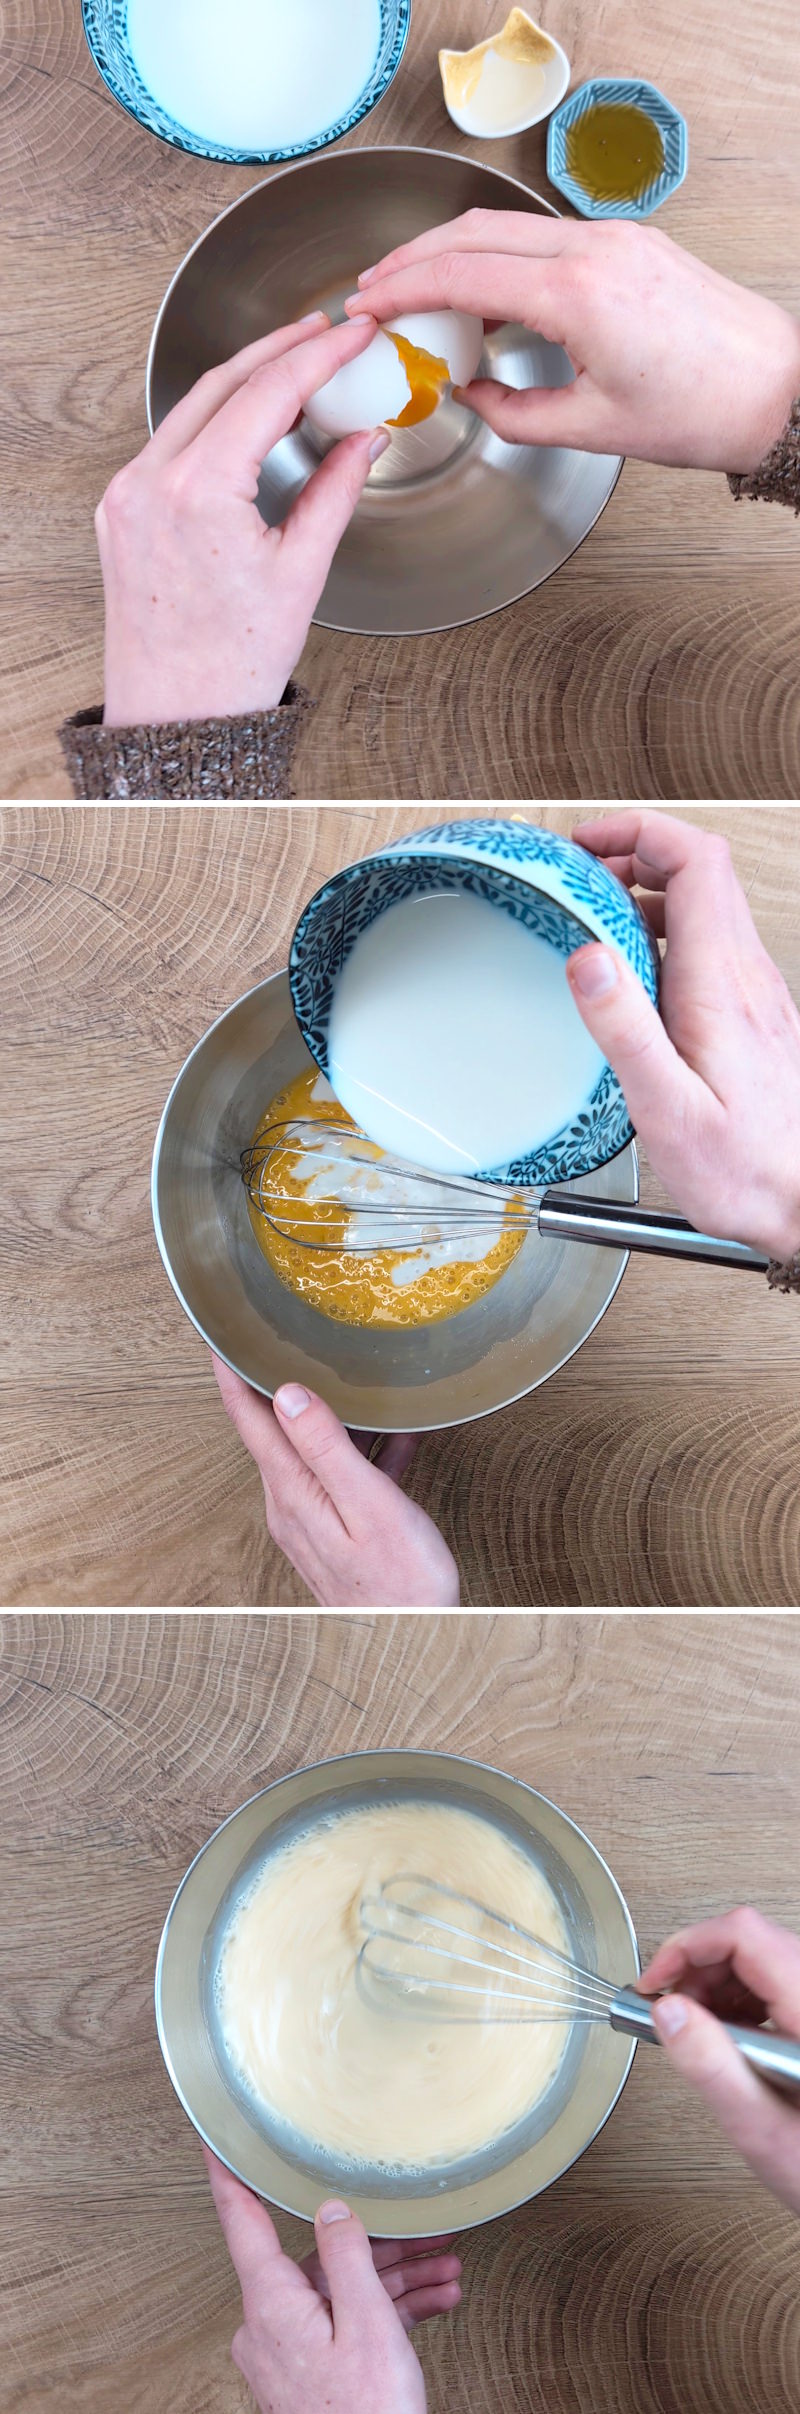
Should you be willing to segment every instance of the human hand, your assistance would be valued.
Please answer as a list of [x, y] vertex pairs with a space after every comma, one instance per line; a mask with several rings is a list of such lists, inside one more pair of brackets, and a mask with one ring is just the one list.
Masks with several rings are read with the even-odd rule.
[[[242, 2289], [243, 2321], [232, 2343], [232, 2359], [246, 2379], [263, 2414], [315, 2414], [322, 2406], [337, 2414], [425, 2414], [426, 2397], [422, 2372], [406, 2334], [414, 2292], [408, 2292], [405, 2322], [376, 2266], [369, 2240], [360, 2222], [335, 2198], [323, 2204], [316, 2217], [317, 2262], [322, 2287], [283, 2252], [273, 2223], [263, 2204], [204, 2147], [204, 2155], [219, 2218]], [[460, 2298], [454, 2258], [436, 2254], [428, 2260], [428, 2313], [449, 2310]]]
[[781, 433], [800, 388], [800, 323], [777, 305], [723, 277], [655, 229], [620, 220], [594, 224], [523, 213], [475, 210], [396, 249], [359, 278], [359, 293], [345, 306], [355, 314], [366, 307], [382, 322], [402, 312], [453, 306], [499, 322], [520, 322], [566, 350], [575, 371], [574, 384], [517, 391], [491, 379], [472, 382], [461, 398], [507, 442], [573, 447], [729, 472], [753, 472]]
[[371, 464], [390, 440], [384, 428], [353, 435], [332, 450], [295, 501], [282, 527], [266, 528], [255, 503], [263, 457], [289, 432], [309, 397], [337, 368], [363, 351], [376, 332], [372, 318], [332, 328], [321, 311], [313, 319], [276, 331], [206, 374], [169, 413], [142, 452], [112, 479], [95, 516], [106, 603], [105, 723], [114, 727], [250, 714], [279, 704], [302, 649], [335, 552], [361, 494]]
[[262, 1475], [269, 1533], [323, 1606], [435, 1607], [459, 1605], [459, 1584], [455, 1561], [433, 1521], [398, 1489], [399, 1478], [413, 1455], [415, 1436], [386, 1436], [382, 1466], [370, 1463], [326, 1403], [297, 1384], [282, 1385], [271, 1404], [215, 1357], [212, 1362], [225, 1408]]
[[659, 1949], [637, 1983], [645, 1995], [665, 1987], [671, 1991], [651, 2007], [660, 2038], [675, 2069], [705, 2099], [723, 2129], [762, 2183], [792, 2210], [800, 2213], [800, 2107], [759, 2078], [720, 2027], [721, 2020], [752, 2026], [770, 2019], [782, 2033], [800, 2040], [800, 1940], [751, 1908], [742, 1908], [678, 1932]]
[[655, 933], [668, 941], [661, 974], [660, 1017], [635, 974], [614, 950], [594, 943], [576, 951], [567, 961], [567, 977], [579, 1013], [620, 1080], [634, 1125], [653, 1166], [683, 1213], [698, 1227], [748, 1243], [785, 1262], [800, 1248], [800, 1014], [757, 933], [725, 839], [658, 811], [634, 810], [579, 824], [572, 837], [598, 857], [630, 888], [640, 884], [639, 902]]
[[[374, 2267], [405, 2330], [409, 2332], [420, 2324], [456, 2307], [462, 2298], [459, 2278], [462, 2268], [460, 2258], [448, 2251], [453, 2245], [455, 2237], [451, 2234], [431, 2239], [393, 2240], [369, 2240]], [[331, 2287], [318, 2250], [314, 2249], [299, 2265], [321, 2297], [330, 2301]]]

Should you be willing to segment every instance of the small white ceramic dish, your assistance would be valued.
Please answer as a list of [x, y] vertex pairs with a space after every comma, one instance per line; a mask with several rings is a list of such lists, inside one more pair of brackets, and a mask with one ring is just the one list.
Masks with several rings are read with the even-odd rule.
[[[534, 106], [494, 126], [468, 101], [459, 107], [448, 95], [442, 62], [444, 58], [469, 59], [493, 49], [511, 21], [493, 35], [462, 52], [440, 50], [439, 57], [444, 104], [452, 121], [462, 132], [481, 141], [502, 140], [527, 130], [550, 116], [563, 99], [569, 84], [571, 69], [567, 54], [553, 36], [521, 10], [514, 10], [511, 17], [524, 17], [525, 22], [547, 47], [548, 55], [542, 59], [544, 83]], [[520, 70], [521, 79], [526, 71], [523, 65]]]

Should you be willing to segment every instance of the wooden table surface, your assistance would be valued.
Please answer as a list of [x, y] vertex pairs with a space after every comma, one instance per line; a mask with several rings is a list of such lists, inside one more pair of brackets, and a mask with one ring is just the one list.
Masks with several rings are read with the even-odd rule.
[[[493, 619], [434, 638], [394, 640], [311, 633], [301, 672], [322, 704], [308, 727], [295, 770], [300, 797], [794, 797], [800, 790], [798, 527], [786, 511], [734, 504], [722, 479], [631, 464], [591, 538], [546, 587]], [[145, 441], [144, 365], [153, 318], [174, 268], [210, 220], [258, 179], [259, 171], [201, 161], [155, 141], [115, 104], [95, 71], [82, 37], [79, 0], [5, 0], [0, 138], [3, 424], [3, 513], [10, 575], [0, 698], [0, 795], [63, 798], [69, 793], [54, 734], [60, 718], [101, 695], [101, 601], [92, 512], [109, 477]], [[750, 0], [653, 0], [637, 10], [624, 0], [539, 0], [539, 18], [567, 47], [575, 85], [594, 73], [640, 73], [664, 89], [689, 120], [690, 164], [686, 185], [659, 213], [658, 225], [721, 270], [797, 309], [796, 237], [800, 216], [800, 65], [795, 0], [755, 8]], [[412, 35], [393, 89], [352, 139], [358, 145], [422, 144], [481, 157], [545, 192], [545, 129], [482, 147], [461, 137], [443, 110], [436, 47], [481, 38], [504, 21], [508, 0], [414, 0]]]
[[[744, 1899], [797, 1926], [796, 1839], [799, 1808], [798, 1619], [461, 1616], [8, 1617], [0, 1623], [0, 1695], [3, 1905], [0, 2409], [7, 2414], [243, 2414], [253, 2403], [229, 2361], [238, 2295], [204, 2179], [197, 2141], [173, 2094], [158, 2053], [151, 1985], [159, 1933], [173, 1892], [192, 1856], [217, 1824], [256, 1789], [304, 1762], [382, 1746], [440, 1749], [493, 1762], [553, 1797], [593, 1835], [629, 1899], [644, 1953], [679, 1924]], [[706, 2114], [651, 2051], [642, 2048], [616, 2113], [586, 2157], [540, 2200], [464, 2239], [465, 2299], [458, 2316], [418, 2335], [434, 2414], [797, 2414], [800, 2379], [797, 2224], [756, 2187]], [[291, 2252], [307, 2245], [304, 2224], [281, 2224]]]
[[[261, 1482], [222, 1412], [206, 1351], [171, 1292], [153, 1238], [148, 1194], [152, 1142], [166, 1093], [197, 1037], [246, 988], [284, 964], [300, 906], [333, 869], [430, 817], [422, 808], [66, 808], [5, 808], [2, 829], [0, 1020], [6, 1065], [0, 1144], [5, 1205], [0, 1241], [3, 1298], [2, 1597], [10, 1605], [293, 1606], [310, 1598], [265, 1532]], [[474, 1605], [795, 1605], [800, 1599], [800, 1493], [798, 1486], [800, 1319], [797, 1300], [769, 1293], [761, 1277], [633, 1260], [612, 1308], [580, 1354], [542, 1389], [498, 1416], [423, 1439], [408, 1482], [457, 1551], [466, 1601]], [[707, 815], [728, 833], [763, 938], [800, 998], [800, 811], [775, 806]], [[543, 808], [547, 826], [568, 830], [569, 812]], [[645, 1166], [643, 1198], [661, 1197]]]

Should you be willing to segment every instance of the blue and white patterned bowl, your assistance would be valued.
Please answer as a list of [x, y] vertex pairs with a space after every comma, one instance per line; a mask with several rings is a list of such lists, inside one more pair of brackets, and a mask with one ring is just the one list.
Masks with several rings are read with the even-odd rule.
[[[685, 180], [688, 162], [688, 130], [684, 117], [657, 87], [637, 79], [594, 78], [586, 82], [567, 98], [549, 121], [547, 148], [547, 172], [549, 180], [583, 217], [596, 219], [643, 219], [653, 213]], [[566, 168], [566, 141], [568, 128], [599, 100], [609, 105], [637, 106], [658, 125], [664, 148], [664, 168], [637, 200], [594, 201]]]
[[241, 164], [289, 161], [328, 147], [353, 130], [377, 105], [393, 80], [404, 51], [410, 27], [412, 0], [380, 0], [381, 36], [377, 57], [368, 83], [346, 115], [313, 138], [281, 149], [243, 149], [214, 143], [189, 131], [165, 111], [141, 80], [128, 41], [128, 0], [81, 0], [85, 35], [94, 63], [115, 100], [149, 132], [187, 152], [204, 157]]
[[[393, 904], [424, 892], [467, 891], [503, 909], [566, 957], [592, 938], [608, 942], [629, 961], [654, 1003], [658, 998], [659, 955], [650, 928], [633, 898], [604, 864], [567, 839], [530, 823], [493, 819], [455, 820], [410, 835], [335, 874], [307, 904], [295, 930], [290, 954], [289, 977], [295, 1017], [309, 1052], [329, 1078], [328, 1033], [334, 986], [359, 934]], [[483, 1176], [518, 1187], [554, 1184], [593, 1172], [623, 1150], [634, 1136], [626, 1104], [612, 1068], [606, 1064], [579, 1114], [524, 1157], [482, 1170]]]

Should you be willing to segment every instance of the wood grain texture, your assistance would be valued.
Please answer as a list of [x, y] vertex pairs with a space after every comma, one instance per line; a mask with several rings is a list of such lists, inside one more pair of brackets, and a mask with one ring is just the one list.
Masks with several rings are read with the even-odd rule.
[[[243, 2414], [253, 2404], [228, 2359], [238, 2317], [236, 2287], [206, 2188], [197, 2141], [169, 2086], [153, 2032], [152, 1977], [158, 1937], [175, 1885], [211, 1829], [253, 1791], [305, 1761], [381, 1746], [445, 1749], [494, 1762], [561, 1802], [605, 1852], [630, 1902], [644, 1952], [688, 1919], [748, 1898], [790, 1925], [798, 1921], [794, 1871], [800, 1764], [796, 1618], [190, 1616], [7, 1617], [0, 1622], [0, 1760], [3, 2208], [0, 2217], [0, 2410], [10, 2414]], [[432, 2414], [750, 2414], [796, 2414], [800, 2373], [796, 2224], [755, 2186], [704, 2112], [650, 2051], [641, 2050], [619, 2108], [589, 2153], [544, 2198], [464, 2240], [465, 2300], [458, 2316], [419, 2336]], [[290, 2252], [304, 2251], [305, 2225], [281, 2223]]]
[[[169, 1086], [198, 1036], [238, 994], [285, 963], [300, 906], [333, 869], [431, 817], [423, 808], [49, 808], [0, 814], [0, 1021], [6, 1065], [0, 1131], [5, 1211], [2, 1225], [4, 1429], [0, 1450], [3, 1597], [7, 1605], [296, 1606], [309, 1596], [265, 1533], [261, 1483], [222, 1413], [206, 1352], [172, 1295], [158, 1257], [149, 1212], [152, 1139]], [[547, 1387], [499, 1416], [423, 1441], [409, 1479], [412, 1492], [443, 1528], [460, 1562], [464, 1600], [475, 1605], [794, 1606], [800, 1599], [800, 1498], [797, 1487], [799, 1302], [770, 1293], [760, 1279], [641, 1260], [630, 1265], [619, 1295], [589, 1344]], [[763, 939], [800, 997], [800, 810], [736, 808], [707, 818], [726, 830]], [[571, 815], [546, 807], [538, 818], [565, 832]], [[654, 1203], [661, 1195], [645, 1166], [642, 1195]]]
[[[572, 561], [529, 600], [477, 626], [422, 640], [372, 640], [313, 630], [301, 671], [321, 703], [297, 758], [297, 793], [305, 797], [794, 797], [800, 790], [798, 530], [787, 512], [733, 503], [723, 480], [630, 464], [600, 525]], [[6, 0], [0, 134], [4, 518], [10, 576], [0, 696], [0, 793], [17, 797], [64, 797], [68, 791], [54, 733], [62, 717], [101, 694], [102, 612], [91, 515], [109, 476], [145, 441], [144, 364], [153, 319], [174, 268], [210, 219], [257, 180], [257, 171], [204, 162], [159, 144], [116, 106], [92, 67], [73, 0]], [[797, 309], [794, 240], [800, 206], [800, 155], [796, 140], [800, 71], [794, 0], [754, 9], [751, 0], [654, 0], [633, 15], [625, 0], [540, 0], [539, 15], [568, 48], [575, 84], [594, 72], [638, 71], [666, 90], [690, 121], [690, 172], [684, 188], [660, 213], [658, 224], [721, 270]], [[441, 39], [463, 45], [501, 24], [508, 0], [414, 0], [412, 34], [401, 70], [383, 105], [351, 139], [356, 145], [422, 144], [481, 157], [445, 115], [435, 60]], [[534, 189], [546, 190], [544, 128], [482, 151]]]

